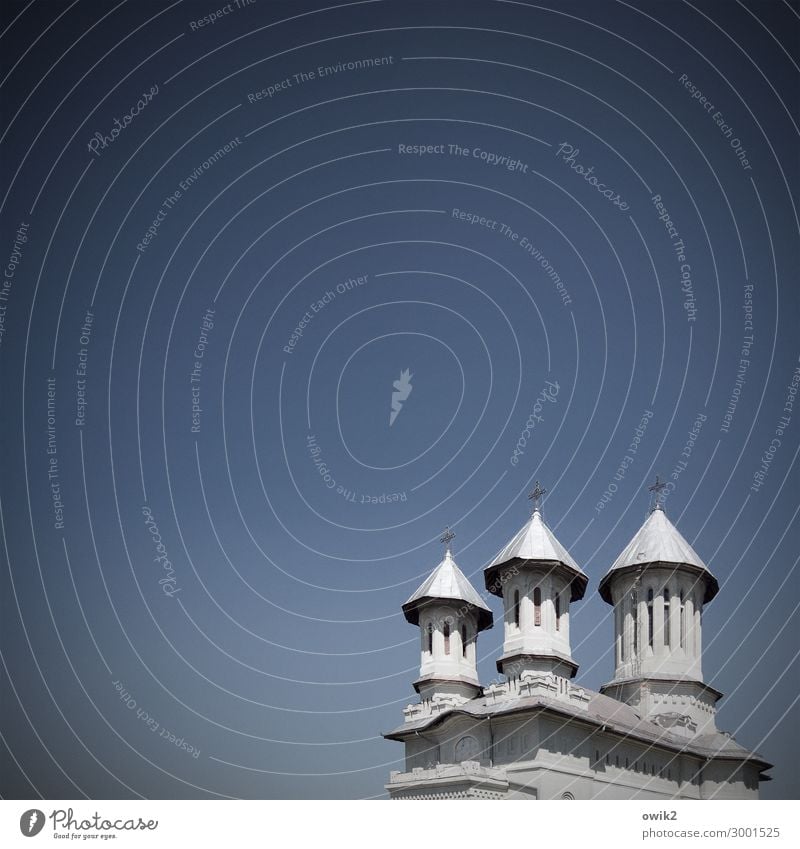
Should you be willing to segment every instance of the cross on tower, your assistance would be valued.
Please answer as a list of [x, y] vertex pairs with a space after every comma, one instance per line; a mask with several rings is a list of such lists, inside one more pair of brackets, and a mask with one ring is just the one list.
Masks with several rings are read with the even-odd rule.
[[656, 479], [654, 484], [648, 487], [648, 491], [655, 494], [653, 496], [655, 503], [652, 509], [662, 509], [662, 499], [661, 492], [669, 485], [665, 482], [660, 480], [658, 475], [656, 475]]
[[529, 493], [528, 497], [533, 503], [533, 511], [540, 511], [541, 507], [541, 502], [543, 495], [548, 491], [541, 487], [539, 482], [536, 480], [534, 489]]
[[446, 552], [449, 553], [450, 551], [450, 542], [456, 537], [455, 533], [451, 531], [450, 527], [448, 526], [445, 532], [439, 540], [446, 546]]

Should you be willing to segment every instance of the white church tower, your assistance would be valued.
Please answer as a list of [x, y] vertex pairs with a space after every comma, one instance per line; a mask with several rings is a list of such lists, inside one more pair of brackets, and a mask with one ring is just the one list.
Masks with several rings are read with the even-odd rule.
[[441, 539], [446, 546], [444, 558], [426, 580], [401, 607], [408, 622], [419, 626], [421, 634], [421, 661], [419, 677], [413, 684], [423, 702], [451, 703], [455, 704], [473, 699], [481, 691], [477, 670], [476, 640], [479, 632], [493, 626], [493, 615], [456, 563], [452, 556], [450, 544], [455, 535], [449, 529]]
[[415, 685], [421, 701], [404, 707], [402, 724], [383, 735], [404, 745], [403, 762], [391, 772], [386, 790], [393, 799], [634, 799], [651, 802], [676, 799], [756, 799], [761, 781], [769, 780], [770, 763], [715, 727], [715, 704], [722, 695], [703, 681], [701, 667], [701, 610], [718, 593], [717, 581], [658, 505], [600, 583], [600, 595], [615, 608], [615, 678], [596, 692], [573, 680], [577, 667], [571, 653], [569, 630], [570, 603], [583, 598], [588, 578], [544, 522], [540, 504], [543, 491], [537, 482], [530, 519], [485, 570], [486, 588], [504, 601], [504, 644], [498, 667], [505, 677], [479, 687], [474, 644], [478, 632], [492, 626], [492, 614], [453, 560], [449, 547], [435, 571], [403, 606], [406, 619], [421, 628], [421, 669]]
[[572, 659], [569, 632], [569, 603], [583, 598], [588, 578], [546, 525], [542, 516], [541, 499], [545, 491], [537, 484], [530, 496], [534, 505], [531, 517], [484, 571], [486, 590], [503, 599], [505, 633], [502, 656], [497, 660], [497, 668], [510, 680], [529, 675], [550, 675], [566, 681], [575, 676], [578, 666]]
[[606, 602], [614, 606], [614, 640], [615, 672], [613, 680], [601, 688], [601, 692], [631, 705], [644, 717], [674, 732], [688, 736], [715, 731], [715, 704], [722, 694], [704, 683], [701, 665], [702, 650], [701, 617], [703, 606], [714, 598], [719, 589], [717, 581], [697, 554], [666, 516], [658, 494], [664, 485], [657, 480], [651, 491], [655, 492], [655, 504], [645, 522], [600, 582], [599, 593]]

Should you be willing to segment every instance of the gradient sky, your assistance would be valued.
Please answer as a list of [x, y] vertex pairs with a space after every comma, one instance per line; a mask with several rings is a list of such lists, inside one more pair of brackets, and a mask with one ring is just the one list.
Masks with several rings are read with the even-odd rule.
[[[0, 516], [2, 520], [2, 796], [17, 798], [379, 798], [403, 747], [379, 736], [400, 723], [418, 670], [418, 635], [399, 608], [441, 557], [441, 529], [453, 526], [455, 559], [482, 593], [482, 569], [526, 520], [534, 479], [546, 485], [545, 519], [591, 579], [585, 599], [572, 609], [572, 647], [581, 682], [595, 690], [612, 676], [612, 618], [596, 591], [599, 579], [645, 518], [654, 475], [670, 480], [667, 513], [718, 577], [722, 591], [704, 613], [704, 678], [724, 693], [717, 724], [775, 765], [763, 798], [798, 798], [798, 457], [800, 437], [798, 310], [798, 3], [646, 2], [251, 2], [198, 25], [219, 3], [6, 2], [0, 40], [3, 174], [0, 303]], [[497, 626], [478, 640], [481, 681], [493, 680], [503, 629]], [[390, 426], [393, 384], [407, 368], [412, 388]]]

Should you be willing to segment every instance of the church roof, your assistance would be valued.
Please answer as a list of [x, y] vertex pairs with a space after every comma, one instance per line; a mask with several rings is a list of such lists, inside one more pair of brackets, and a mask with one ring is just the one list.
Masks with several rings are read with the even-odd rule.
[[560, 563], [573, 574], [572, 593], [572, 601], [582, 598], [588, 581], [587, 577], [566, 549], [558, 540], [544, 521], [540, 510], [537, 508], [526, 523], [486, 568], [485, 575], [487, 589], [500, 596], [501, 592], [491, 588], [497, 586], [493, 575], [500, 566], [514, 560], [529, 561], [539, 561], [549, 563]]
[[695, 736], [692, 740], [694, 747], [712, 753], [717, 756], [722, 756], [729, 755], [735, 757], [747, 756], [752, 755], [760, 760], [762, 756], [755, 752], [751, 752], [747, 749], [739, 744], [729, 733], [716, 731], [717, 732]]
[[419, 622], [419, 608], [425, 601], [448, 600], [459, 601], [469, 605], [476, 610], [478, 618], [478, 631], [493, 627], [493, 614], [453, 559], [449, 548], [444, 558], [423, 583], [401, 607], [408, 621], [416, 626]]
[[[589, 697], [587, 709], [582, 709], [562, 699], [543, 696], [523, 696], [495, 701], [480, 696], [459, 706], [428, 715], [402, 725], [383, 735], [386, 739], [403, 740], [416, 732], [429, 729], [459, 715], [466, 715], [480, 720], [489, 716], [507, 715], [539, 709], [554, 711], [564, 717], [572, 717], [596, 726], [605, 732], [646, 742], [653, 746], [662, 746], [672, 750], [699, 754], [709, 757], [718, 757], [756, 761], [764, 770], [772, 766], [760, 754], [742, 747], [727, 733], [718, 731], [689, 738], [674, 734], [650, 721], [641, 718], [632, 707], [613, 698], [586, 688], [582, 688]], [[760, 780], [769, 780], [768, 776], [762, 776]]]
[[655, 508], [600, 582], [599, 591], [605, 601], [612, 603], [610, 592], [610, 580], [615, 573], [640, 566], [659, 563], [690, 566], [700, 571], [705, 578], [705, 602], [710, 601], [718, 592], [718, 583], [698, 554], [670, 521], [660, 505]]

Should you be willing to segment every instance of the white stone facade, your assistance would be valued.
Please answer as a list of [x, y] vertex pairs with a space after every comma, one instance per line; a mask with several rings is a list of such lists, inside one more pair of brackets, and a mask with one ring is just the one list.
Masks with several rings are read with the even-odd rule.
[[[541, 569], [521, 569], [516, 572], [508, 571], [502, 575], [508, 579], [503, 583], [504, 619], [505, 636], [502, 656], [498, 662], [499, 669], [507, 674], [519, 674], [526, 668], [547, 671], [554, 666], [564, 666], [564, 672], [570, 677], [567, 671], [571, 658], [569, 629], [570, 582], [568, 576], [555, 570]], [[551, 664], [545, 661], [549, 656], [554, 660]]]
[[701, 615], [703, 604], [703, 587], [698, 585], [698, 576], [685, 569], [663, 566], [650, 568], [641, 577], [633, 572], [617, 577], [612, 584], [611, 593], [614, 607], [615, 639], [615, 679], [621, 679], [656, 674], [690, 678], [702, 681]]
[[[486, 589], [503, 599], [504, 644], [498, 667], [506, 679], [481, 688], [477, 682], [475, 646], [479, 631], [491, 625], [491, 613], [457, 567], [457, 575], [439, 567], [403, 608], [408, 618], [422, 629], [420, 680], [414, 683], [421, 699], [404, 710], [405, 722], [385, 737], [405, 744], [405, 768], [391, 774], [387, 790], [394, 799], [711, 799], [757, 799], [759, 782], [770, 765], [716, 728], [716, 704], [722, 695], [702, 681], [701, 610], [717, 591], [716, 580], [664, 514], [652, 514], [600, 583], [600, 595], [614, 606], [615, 677], [597, 693], [577, 685], [569, 638], [569, 605], [582, 598], [587, 578], [551, 533], [538, 511], [486, 570]], [[462, 649], [462, 624], [467, 634], [467, 651]], [[445, 646], [443, 623], [448, 622], [448, 642]]]

